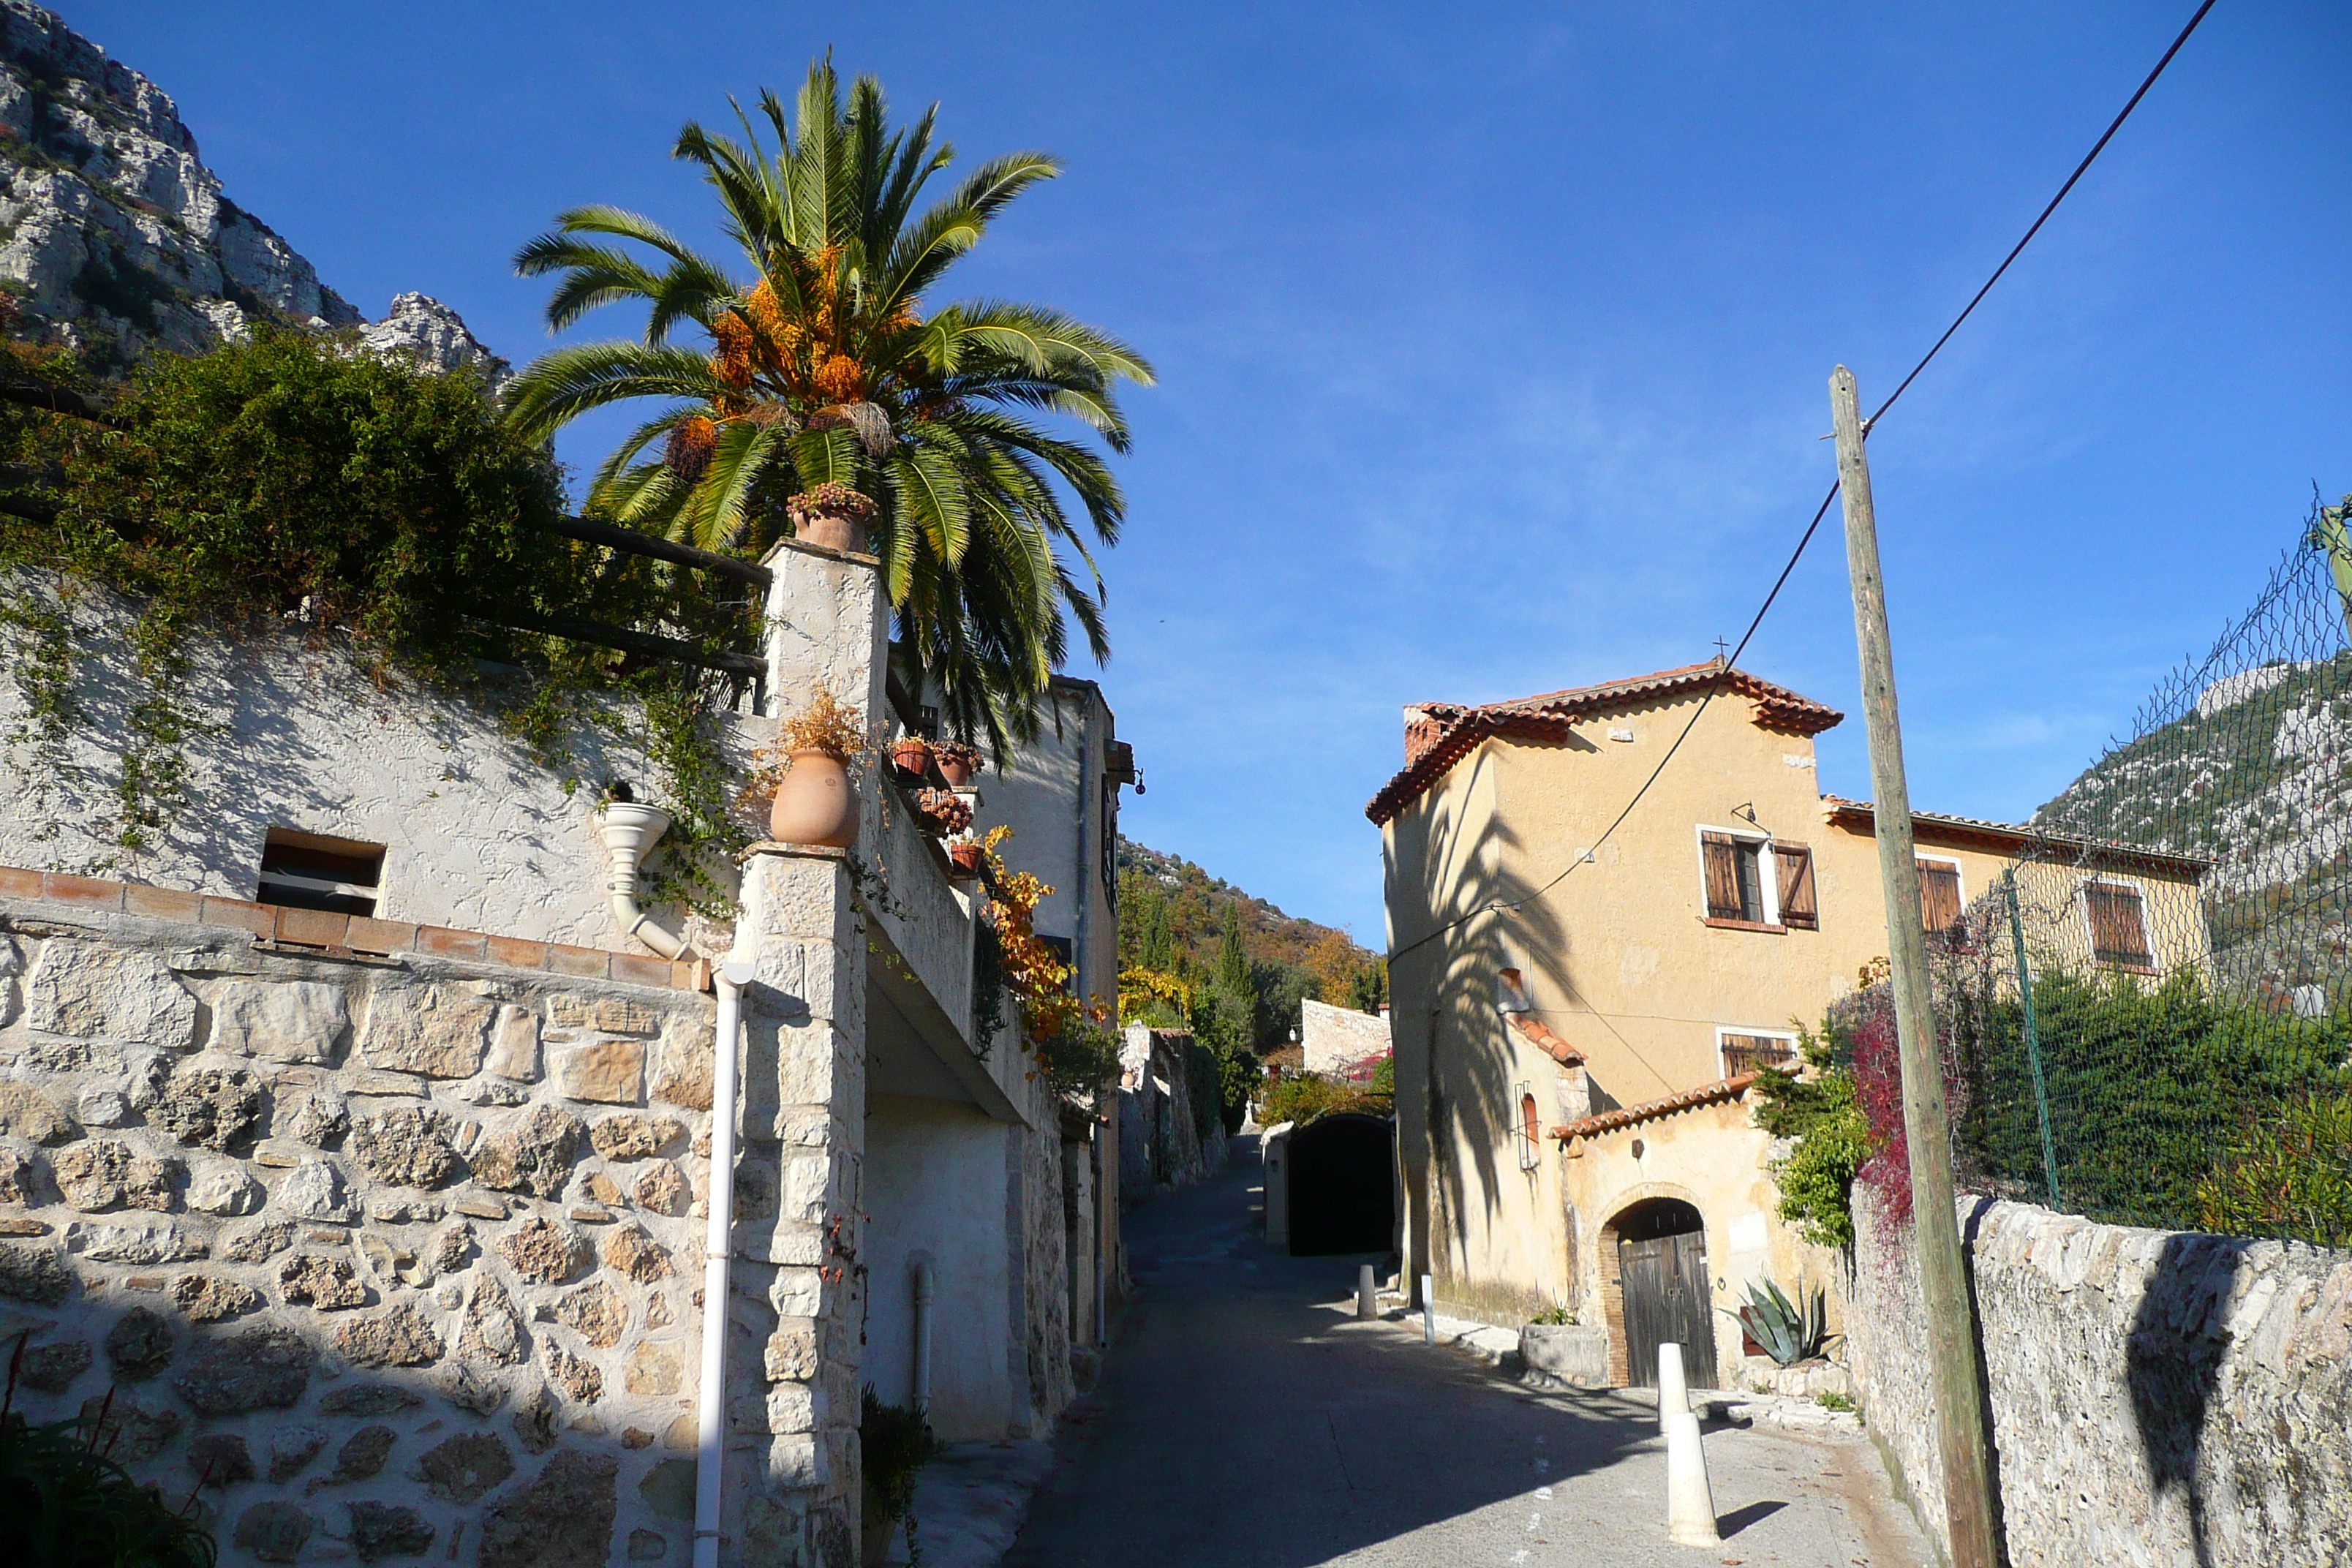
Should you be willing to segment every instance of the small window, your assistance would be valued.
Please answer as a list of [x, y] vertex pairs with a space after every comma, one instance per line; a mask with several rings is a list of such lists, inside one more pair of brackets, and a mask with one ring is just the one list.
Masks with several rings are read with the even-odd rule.
[[1809, 930], [1819, 930], [1818, 902], [1810, 848], [1803, 845], [1776, 840], [1772, 847], [1778, 872], [1779, 911], [1781, 924]]
[[1794, 1037], [1720, 1031], [1718, 1037], [1724, 1078], [1736, 1078], [1765, 1066], [1786, 1070], [1792, 1070], [1797, 1059]]
[[1702, 836], [1707, 918], [1760, 923], [1767, 921], [1761, 860], [1767, 846], [1763, 841], [1738, 838], [1725, 832], [1703, 831]]
[[1962, 924], [1963, 910], [1960, 868], [1957, 862], [1920, 858], [1917, 864], [1924, 930], [1931, 933], [1950, 933]]
[[2084, 892], [2092, 934], [2095, 962], [2143, 969], [2154, 967], [2146, 931], [2142, 897], [2138, 889], [2128, 885], [2095, 882], [2085, 885]]
[[284, 828], [271, 828], [267, 836], [256, 895], [257, 902], [372, 917], [377, 907], [384, 847]]
[[1518, 1118], [1517, 1137], [1519, 1165], [1524, 1170], [1533, 1170], [1539, 1164], [1541, 1152], [1541, 1133], [1539, 1106], [1528, 1085], [1517, 1086], [1518, 1092]]
[[1065, 986], [1075, 994], [1077, 983], [1075, 968], [1073, 942], [1069, 938], [1039, 934], [1036, 939], [1054, 954], [1055, 962], [1070, 973]]

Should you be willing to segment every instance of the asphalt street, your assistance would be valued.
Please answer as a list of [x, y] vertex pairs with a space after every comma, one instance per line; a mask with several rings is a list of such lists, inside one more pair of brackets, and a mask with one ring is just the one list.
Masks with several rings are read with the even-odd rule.
[[1256, 1140], [1235, 1140], [1234, 1167], [1217, 1180], [1129, 1211], [1125, 1224], [1137, 1289], [1097, 1390], [1071, 1411], [1055, 1443], [1055, 1462], [1005, 1562], [1009, 1568], [1292, 1568], [1473, 1564], [1513, 1568], [1578, 1564], [1784, 1564], [1827, 1568], [1914, 1568], [1925, 1552], [1866, 1440], [1813, 1441], [1770, 1429], [1712, 1425], [1705, 1439], [1723, 1546], [1701, 1551], [1665, 1542], [1665, 1457], [1654, 1410], [1631, 1394], [1529, 1391], [1465, 1352], [1424, 1346], [1417, 1324], [1352, 1318], [1356, 1258], [1293, 1258], [1268, 1251], [1258, 1233]]

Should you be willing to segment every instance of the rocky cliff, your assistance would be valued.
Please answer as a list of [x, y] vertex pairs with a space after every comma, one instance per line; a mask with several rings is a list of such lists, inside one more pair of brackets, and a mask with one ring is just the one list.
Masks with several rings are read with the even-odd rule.
[[274, 230], [227, 198], [168, 94], [29, 0], [0, 0], [0, 289], [13, 297], [15, 335], [70, 345], [99, 374], [118, 373], [151, 350], [196, 353], [266, 323], [356, 329], [372, 351], [404, 353], [435, 369], [479, 366], [496, 385], [509, 367], [471, 335], [455, 311], [419, 293], [401, 294], [383, 320], [371, 324]]
[[2207, 918], [2217, 973], [2315, 1015], [2352, 1003], [2345, 954], [2352, 945], [2352, 651], [2344, 647], [2352, 626], [2352, 602], [2335, 585], [2325, 554], [2307, 544], [2289, 553], [2255, 607], [2204, 658], [2168, 679], [2128, 741], [2119, 743], [2034, 816], [2036, 826], [2208, 858]]

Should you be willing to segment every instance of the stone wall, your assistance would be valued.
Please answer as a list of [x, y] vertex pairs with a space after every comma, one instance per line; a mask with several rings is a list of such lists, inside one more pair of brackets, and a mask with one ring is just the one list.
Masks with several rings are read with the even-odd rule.
[[[1959, 1211], [1979, 1311], [2009, 1557], [2015, 1563], [2263, 1565], [2331, 1565], [2352, 1560], [2352, 1255], [2279, 1243], [2103, 1226], [2026, 1205], [1962, 1197]], [[1849, 1361], [1869, 1429], [1934, 1539], [1948, 1539], [1915, 1262], [1905, 1232], [1889, 1242], [1866, 1188], [1856, 1188], [1857, 1244], [1849, 1316]]]
[[1122, 1039], [1118, 1121], [1121, 1200], [1129, 1205], [1147, 1200], [1157, 1188], [1181, 1188], [1223, 1170], [1229, 1151], [1221, 1117], [1213, 1119], [1206, 1139], [1197, 1131], [1188, 1052], [1194, 1041], [1189, 1031], [1160, 1030], [1136, 1024], [1126, 1028]]
[[712, 1001], [695, 992], [415, 952], [379, 956], [306, 952], [237, 925], [0, 897], [0, 1336], [25, 1344], [15, 1407], [37, 1422], [97, 1412], [110, 1393], [113, 1454], [176, 1499], [193, 1489], [230, 1563], [433, 1558], [505, 1565], [688, 1561], [691, 1531], [699, 1208], [705, 1187]]
[[1305, 1071], [1333, 1076], [1391, 1051], [1392, 1046], [1390, 1021], [1386, 1015], [1369, 1015], [1356, 1009], [1335, 1006], [1306, 998], [1301, 1003], [1300, 1037]]
[[[69, 619], [78, 657], [74, 697], [86, 719], [70, 732], [62, 766], [46, 767], [31, 747], [0, 748], [0, 798], [18, 805], [0, 814], [0, 865], [70, 871], [127, 867], [135, 879], [228, 899], [252, 900], [269, 829], [289, 828], [385, 846], [375, 913], [385, 919], [636, 953], [608, 911], [608, 859], [593, 818], [596, 785], [615, 778], [632, 783], [641, 801], [659, 798], [661, 777], [641, 752], [587, 724], [564, 736], [571, 777], [593, 787], [568, 788], [565, 773], [544, 766], [494, 713], [398, 683], [381, 689], [335, 641], [311, 647], [296, 637], [198, 642], [182, 693], [209, 724], [185, 744], [184, 800], [135, 858], [118, 843], [117, 781], [129, 708], [143, 689], [130, 674], [130, 612], [120, 600], [94, 589], [52, 601]], [[773, 729], [765, 720], [728, 716], [721, 739], [735, 761]], [[659, 915], [707, 953], [726, 952], [728, 936], [665, 906]], [[26, 708], [15, 682], [0, 678], [0, 729], [26, 721]], [[713, 867], [725, 886], [732, 867]]]

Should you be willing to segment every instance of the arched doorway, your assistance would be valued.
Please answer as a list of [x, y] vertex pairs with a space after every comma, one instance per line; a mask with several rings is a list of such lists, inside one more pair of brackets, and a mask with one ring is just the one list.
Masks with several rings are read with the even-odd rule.
[[1662, 1343], [1681, 1343], [1687, 1384], [1699, 1388], [1717, 1387], [1712, 1301], [1701, 1213], [1692, 1204], [1675, 1198], [1655, 1198], [1627, 1208], [1612, 1222], [1626, 1381], [1631, 1386], [1657, 1385], [1657, 1347]]
[[1298, 1257], [1389, 1251], [1392, 1244], [1394, 1220], [1391, 1131], [1388, 1120], [1345, 1112], [1319, 1118], [1289, 1134], [1288, 1193], [1291, 1253]]

